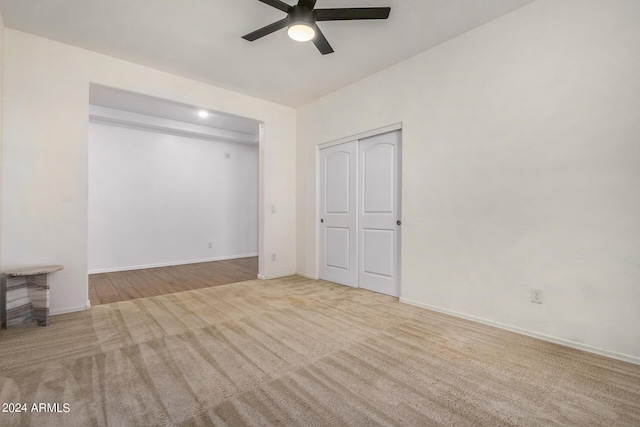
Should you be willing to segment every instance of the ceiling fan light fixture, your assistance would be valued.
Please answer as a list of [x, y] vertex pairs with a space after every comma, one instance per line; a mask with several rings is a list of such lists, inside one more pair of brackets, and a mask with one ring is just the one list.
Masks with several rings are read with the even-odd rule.
[[288, 31], [289, 37], [296, 41], [303, 42], [312, 40], [315, 36], [315, 31], [313, 27], [306, 23], [302, 22], [298, 22], [293, 24], [289, 26]]
[[315, 7], [317, 0], [298, 0], [296, 5], [291, 5], [281, 0], [258, 0], [261, 2], [286, 13], [286, 17], [245, 35], [241, 38], [251, 42], [287, 27], [289, 37], [297, 41], [304, 42], [312, 40], [319, 52], [323, 55], [334, 53], [333, 49], [316, 22], [325, 21], [374, 20], [388, 19], [391, 7], [367, 7], [316, 9]]

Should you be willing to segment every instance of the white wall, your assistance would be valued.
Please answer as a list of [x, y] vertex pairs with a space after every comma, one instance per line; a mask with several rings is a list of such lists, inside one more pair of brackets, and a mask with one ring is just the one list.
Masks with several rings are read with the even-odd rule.
[[[87, 303], [88, 191], [88, 117], [89, 83], [95, 83], [263, 121], [264, 125], [264, 142], [260, 148], [260, 174], [261, 186], [259, 220], [261, 224], [260, 251], [268, 254], [277, 253], [277, 261], [262, 259], [260, 270], [266, 277], [292, 274], [295, 270], [295, 153], [296, 113], [294, 109], [243, 95], [14, 30], [5, 29], [4, 103], [4, 176], [2, 240], [2, 267], [7, 268], [54, 263], [64, 265], [65, 269], [52, 275], [51, 304], [52, 313], [84, 309]], [[270, 205], [277, 205], [277, 214], [270, 213]]]
[[[298, 272], [316, 276], [316, 145], [393, 123], [403, 122], [403, 183], [402, 300], [466, 316], [640, 363], [640, 196], [640, 54], [640, 3], [636, 0], [541, 0], [321, 99], [298, 110]], [[544, 305], [530, 303], [530, 287], [544, 289]]]
[[[2, 15], [0, 12], [0, 242], [2, 239], [2, 208], [1, 210], [2, 202], [2, 187], [3, 189], [2, 181], [3, 171], [2, 166], [3, 140], [2, 131], [3, 117], [2, 113], [3, 97], [3, 81], [4, 59], [4, 33], [5, 29]], [[2, 248], [0, 244], [0, 268], [2, 267], [1, 260]]]
[[[2, 129], [3, 117], [2, 113], [3, 95], [3, 91], [4, 47], [4, 33], [5, 29], [2, 15], [0, 12], [0, 242], [2, 241], [2, 221], [3, 217], [2, 212], [2, 198], [3, 178], [2, 180], [3, 173], [2, 162], [3, 144]], [[0, 295], [0, 328], [3, 324], [5, 306], [4, 295]], [[2, 271], [2, 245], [0, 244], [0, 271]]]
[[89, 249], [88, 266], [89, 272], [113, 271], [253, 256], [258, 253], [258, 145], [190, 138], [146, 129], [97, 123], [89, 123], [89, 235]]

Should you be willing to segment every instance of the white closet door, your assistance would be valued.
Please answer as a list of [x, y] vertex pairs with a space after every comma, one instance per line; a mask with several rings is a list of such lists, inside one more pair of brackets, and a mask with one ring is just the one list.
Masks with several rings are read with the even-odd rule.
[[358, 287], [357, 211], [357, 141], [354, 141], [320, 150], [319, 180], [320, 234], [320, 278], [326, 280], [350, 286]]
[[400, 296], [400, 231], [401, 221], [400, 208], [401, 204], [400, 195], [401, 184], [400, 163], [400, 131], [395, 131], [359, 140], [359, 201], [358, 205], [359, 217], [359, 287], [394, 296]]

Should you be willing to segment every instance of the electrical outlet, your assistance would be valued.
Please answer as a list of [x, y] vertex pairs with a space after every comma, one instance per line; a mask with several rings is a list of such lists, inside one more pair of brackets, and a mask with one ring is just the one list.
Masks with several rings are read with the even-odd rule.
[[229, 159], [231, 158], [230, 153], [225, 153], [225, 159]]
[[276, 213], [276, 205], [271, 205], [271, 213], [274, 214]]
[[543, 289], [531, 288], [531, 302], [542, 304], [543, 302]]
[[274, 253], [272, 253], [271, 258], [272, 263], [274, 261], [276, 261], [276, 254]]
[[212, 242], [209, 242], [208, 244], [208, 248], [211, 249], [213, 248]]

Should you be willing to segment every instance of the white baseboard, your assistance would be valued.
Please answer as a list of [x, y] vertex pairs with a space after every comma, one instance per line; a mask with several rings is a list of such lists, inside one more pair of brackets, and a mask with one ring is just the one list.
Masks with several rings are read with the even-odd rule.
[[266, 275], [258, 274], [257, 278], [261, 280], [266, 280], [280, 278], [295, 275], [297, 274], [294, 272], [287, 272], [285, 273], [279, 273], [268, 275]]
[[50, 315], [53, 316], [57, 315], [70, 313], [75, 312], [84, 311], [88, 309], [88, 307], [86, 306], [77, 306], [75, 307], [70, 307], [57, 310], [50, 310]]
[[98, 269], [93, 269], [88, 271], [88, 274], [93, 274], [114, 272], [134, 270], [181, 265], [208, 262], [219, 261], [233, 259], [252, 257], [258, 256], [258, 253], [251, 253], [249, 254], [243, 254], [217, 257], [201, 259], [180, 261], [176, 261], [161, 263], [141, 265], [117, 267]]
[[640, 365], [640, 357], [615, 352], [573, 341], [528, 330], [494, 321], [489, 320], [441, 308], [404, 298], [399, 298], [400, 302], [411, 305], [449, 315], [502, 329], [561, 345], [615, 359], [635, 364]]
[[298, 272], [294, 273], [299, 276], [300, 276], [313, 280], [319, 280], [319, 276], [315, 276], [303, 273]]

